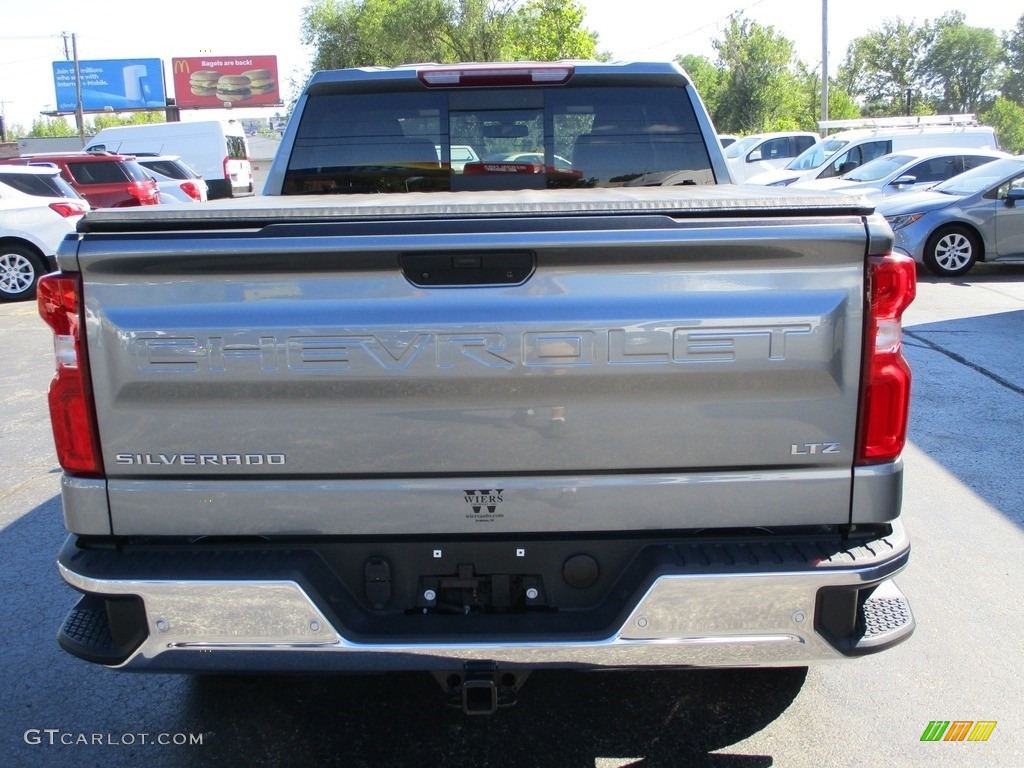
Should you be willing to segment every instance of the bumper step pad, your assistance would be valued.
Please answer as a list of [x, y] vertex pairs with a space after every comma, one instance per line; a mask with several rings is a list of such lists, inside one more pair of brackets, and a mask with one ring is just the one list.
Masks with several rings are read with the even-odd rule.
[[145, 616], [141, 601], [133, 598], [106, 598], [95, 595], [84, 595], [66, 617], [57, 635], [58, 644], [66, 651], [87, 661], [109, 665], [120, 664], [129, 657], [145, 638]]
[[888, 647], [895, 644], [913, 632], [915, 624], [909, 602], [896, 585], [890, 580], [879, 585], [862, 603], [858, 618], [854, 642], [851, 650], [853, 654], [868, 653]]

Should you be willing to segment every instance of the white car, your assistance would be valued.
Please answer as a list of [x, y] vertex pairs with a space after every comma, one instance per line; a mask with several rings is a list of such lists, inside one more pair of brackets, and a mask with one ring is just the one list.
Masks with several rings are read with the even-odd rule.
[[[546, 161], [543, 152], [519, 152], [517, 153], [502, 153], [486, 156], [483, 162], [516, 163], [530, 164], [540, 166], [542, 170]], [[573, 168], [573, 164], [567, 159], [558, 155], [553, 155], [554, 167], [560, 170], [569, 170]]]
[[[450, 154], [451, 168], [454, 173], [462, 173], [466, 164], [471, 163], [479, 162], [480, 159], [473, 147], [468, 145], [452, 145], [450, 148]], [[439, 162], [442, 158], [441, 149], [438, 145], [437, 149]]]
[[206, 202], [208, 198], [208, 185], [202, 177], [175, 155], [152, 155], [140, 154], [135, 156], [136, 160], [157, 183], [161, 203], [186, 202]]
[[25, 166], [0, 166], [0, 301], [13, 301], [33, 298], [39, 277], [56, 268], [56, 249], [67, 233], [73, 232], [78, 222], [91, 207], [60, 176], [57, 168]]
[[849, 127], [854, 128], [829, 135], [810, 147], [783, 168], [750, 176], [745, 180], [748, 184], [770, 186], [787, 186], [797, 182], [840, 176], [884, 155], [911, 149], [951, 147], [997, 149], [999, 145], [993, 127], [977, 125], [973, 114], [905, 117], [901, 118], [870, 118], [859, 120], [823, 121], [818, 126], [824, 130], [834, 127]]
[[841, 176], [794, 183], [793, 188], [840, 191], [845, 193], [863, 195], [874, 201], [899, 193], [924, 190], [961, 173], [995, 160], [1013, 156], [1002, 151], [986, 149], [951, 148], [920, 148], [891, 153], [875, 159]]
[[819, 134], [803, 131], [787, 131], [755, 134], [741, 138], [724, 148], [724, 154], [735, 182], [741, 184], [754, 175], [782, 168], [807, 149], [819, 141]]

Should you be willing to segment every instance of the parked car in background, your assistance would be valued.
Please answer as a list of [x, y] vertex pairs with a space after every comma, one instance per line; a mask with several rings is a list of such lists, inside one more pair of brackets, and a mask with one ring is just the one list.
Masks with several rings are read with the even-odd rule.
[[151, 156], [139, 154], [135, 157], [138, 162], [157, 182], [161, 203], [186, 202], [206, 202], [208, 198], [208, 185], [202, 177], [182, 161], [180, 157], [172, 155], [155, 155]]
[[[543, 152], [520, 152], [516, 153], [502, 153], [486, 156], [483, 162], [513, 163], [528, 164], [543, 167], [545, 166], [545, 158]], [[573, 166], [572, 162], [561, 156], [557, 155], [553, 155], [553, 167], [560, 170], [571, 170]]]
[[63, 179], [58, 168], [14, 165], [0, 165], [0, 194], [5, 186], [28, 195], [40, 197], [61, 197], [84, 200], [73, 187]]
[[[462, 173], [466, 164], [473, 162], [479, 162], [480, 159], [473, 147], [469, 145], [453, 145], [449, 147], [451, 171], [455, 173]], [[441, 145], [435, 145], [435, 149], [437, 153], [438, 161], [444, 163], [443, 149]]]
[[741, 138], [725, 148], [724, 153], [735, 182], [740, 183], [757, 174], [782, 168], [796, 157], [819, 141], [819, 137], [816, 133], [800, 131], [788, 131], [757, 134]]
[[877, 200], [893, 194], [922, 191], [966, 171], [1001, 158], [1008, 158], [1013, 156], [1000, 150], [954, 148], [920, 148], [884, 155], [838, 177], [812, 180], [793, 184], [794, 188], [821, 190], [835, 190], [847, 193], [864, 195], [870, 199]]
[[879, 202], [876, 210], [886, 218], [895, 233], [895, 250], [910, 255], [936, 275], [950, 277], [965, 274], [978, 262], [1024, 261], [1024, 157], [1018, 156], [987, 163], [936, 185], [928, 191], [890, 197]]
[[252, 165], [247, 138], [240, 121], [232, 120], [205, 120], [110, 127], [101, 129], [87, 146], [87, 150], [97, 149], [131, 155], [146, 154], [177, 155], [207, 181], [210, 199], [251, 195], [254, 191]]
[[33, 298], [39, 277], [56, 268], [55, 250], [66, 234], [73, 232], [78, 221], [89, 209], [88, 203], [79, 197], [70, 186], [64, 183], [55, 169], [0, 165], [0, 302]]
[[159, 203], [158, 190], [156, 183], [133, 157], [100, 152], [79, 152], [75, 153], [52, 153], [24, 155], [19, 157], [0, 159], [0, 164], [26, 165], [57, 168], [64, 179], [95, 208], [126, 207], [154, 204]]
[[978, 125], [974, 114], [964, 114], [824, 121], [819, 122], [820, 129], [849, 128], [828, 136], [809, 148], [783, 168], [747, 178], [748, 183], [769, 186], [787, 186], [796, 182], [840, 176], [886, 154], [924, 147], [954, 147], [999, 149], [998, 141], [993, 127]]
[[739, 135], [729, 134], [718, 134], [718, 138], [720, 143], [723, 148], [727, 147], [731, 145], [740, 139]]

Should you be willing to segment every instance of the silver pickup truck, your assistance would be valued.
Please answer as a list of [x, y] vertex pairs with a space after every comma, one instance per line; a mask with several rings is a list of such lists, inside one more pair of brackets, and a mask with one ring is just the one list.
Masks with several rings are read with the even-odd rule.
[[[910, 376], [900, 348], [900, 316], [915, 295], [914, 264], [891, 253], [892, 231], [860, 198], [733, 186], [710, 120], [684, 73], [672, 64], [439, 65], [319, 73], [305, 87], [261, 197], [202, 205], [92, 211], [59, 250], [59, 271], [39, 283], [40, 311], [55, 333], [57, 371], [50, 396], [68, 538], [58, 560], [62, 577], [83, 595], [58, 634], [64, 649], [88, 661], [134, 670], [422, 670], [434, 673], [469, 712], [488, 712], [509, 701], [528, 670], [544, 667], [799, 666], [883, 650], [909, 637], [912, 611], [891, 578], [908, 564], [909, 542], [899, 517]], [[453, 167], [451, 147], [471, 147], [479, 159]]]

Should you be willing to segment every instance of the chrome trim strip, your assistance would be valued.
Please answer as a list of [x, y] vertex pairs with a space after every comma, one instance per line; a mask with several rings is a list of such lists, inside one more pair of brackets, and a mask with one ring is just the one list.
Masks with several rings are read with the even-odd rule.
[[[174, 535], [185, 529], [194, 535], [287, 535], [294, 532], [298, 520], [305, 535], [448, 535], [454, 533], [563, 533], [571, 531], [660, 530], [708, 527], [768, 526], [784, 518], [789, 525], [848, 522], [851, 471], [848, 467], [757, 471], [508, 477], [476, 477], [349, 480], [236, 480], [210, 479], [109, 480], [114, 535]], [[497, 505], [474, 508], [464, 489], [498, 489], [504, 490]]]

